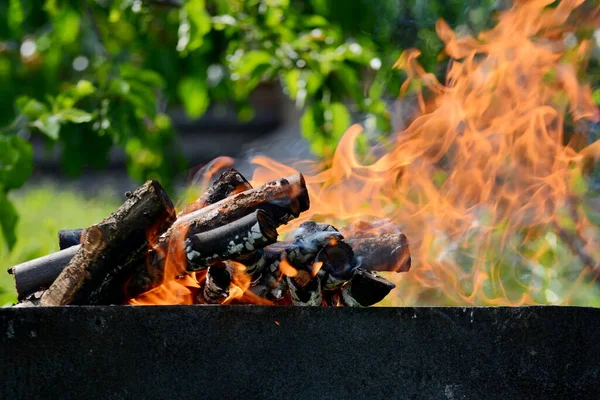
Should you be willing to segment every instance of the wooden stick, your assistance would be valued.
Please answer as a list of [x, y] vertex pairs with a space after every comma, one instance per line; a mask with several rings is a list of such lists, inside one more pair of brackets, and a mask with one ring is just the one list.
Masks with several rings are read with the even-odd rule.
[[188, 262], [188, 272], [204, 269], [208, 267], [213, 261], [220, 260], [234, 259], [243, 256], [276, 242], [278, 234], [274, 223], [264, 211], [256, 210], [255, 212], [226, 225], [209, 231], [189, 236], [185, 241], [186, 245], [186, 254]]
[[345, 240], [353, 249], [358, 265], [361, 269], [372, 271], [386, 271], [405, 272], [410, 270], [411, 262], [409, 247], [407, 239], [405, 235], [401, 233], [395, 234], [386, 234], [379, 236], [364, 237], [356, 238], [352, 237]]
[[154, 251], [150, 253], [147, 265], [137, 268], [128, 283], [126, 290], [128, 296], [135, 297], [163, 283], [185, 273], [206, 269], [211, 265], [226, 260], [245, 256], [277, 240], [277, 231], [274, 223], [264, 211], [256, 210], [251, 214], [218, 228], [208, 231], [189, 236], [184, 240], [183, 245], [185, 256], [172, 256], [180, 251], [179, 243], [175, 243], [176, 249], [169, 248], [166, 252]]
[[18, 298], [20, 300], [37, 291], [49, 288], [55, 280], [79, 250], [81, 246], [77, 245], [54, 253], [13, 266], [9, 271], [14, 277], [14, 282]]
[[138, 264], [145, 262], [145, 255], [148, 244], [147, 238], [165, 231], [173, 223], [175, 216], [173, 204], [160, 184], [155, 181], [149, 181], [136, 190], [120, 208], [101, 222], [86, 229], [82, 239], [81, 247], [69, 264], [42, 297], [41, 304], [45, 306], [53, 306], [73, 304], [122, 304], [122, 281], [127, 278]]
[[284, 224], [297, 217], [309, 208], [308, 194], [303, 176], [298, 174], [293, 176], [268, 183], [258, 188], [251, 189], [226, 198], [196, 211], [184, 215], [175, 222], [173, 226], [161, 239], [168, 238], [172, 232], [182, 226], [186, 226], [189, 230], [188, 234], [196, 234], [231, 222], [260, 209], [268, 213], [277, 226]]
[[188, 269], [186, 252], [185, 239], [194, 235], [227, 225], [259, 210], [266, 212], [273, 222], [274, 227], [287, 223], [309, 207], [309, 199], [304, 179], [301, 173], [290, 177], [270, 182], [258, 188], [251, 189], [234, 195], [195, 211], [181, 216], [159, 239], [157, 244], [153, 245], [149, 255], [149, 260], [164, 260], [169, 266], [165, 272], [165, 262], [149, 262], [147, 266], [137, 270], [131, 286], [126, 289], [129, 296], [134, 297], [166, 281], [186, 273]]
[[376, 304], [385, 298], [395, 286], [393, 283], [371, 271], [366, 271], [362, 269], [357, 269], [348, 284], [343, 288], [341, 297], [344, 305], [354, 307], [367, 307]]
[[215, 203], [235, 194], [251, 189], [252, 187], [245, 177], [236, 170], [232, 168], [226, 171], [208, 188], [204, 194], [195, 201], [186, 206], [182, 212], [178, 216], [178, 218], [182, 216], [193, 212]]
[[78, 228], [80, 229], [67, 229], [58, 231], [59, 243], [59, 248], [62, 250], [70, 247], [75, 246], [80, 244], [81, 238], [84, 229]]
[[231, 282], [232, 275], [231, 272], [223, 262], [219, 264], [213, 265], [208, 268], [204, 284], [204, 288], [200, 291], [197, 301], [201, 304], [221, 304], [229, 295], [229, 289]]

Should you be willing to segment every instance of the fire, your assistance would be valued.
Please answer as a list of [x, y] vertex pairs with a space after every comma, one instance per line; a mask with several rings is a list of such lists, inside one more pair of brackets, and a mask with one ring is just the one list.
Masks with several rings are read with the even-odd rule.
[[[584, 41], [575, 46], [564, 44], [563, 35], [574, 29], [569, 17], [583, 0], [565, 0], [552, 9], [550, 0], [518, 1], [513, 8], [501, 14], [497, 26], [474, 37], [457, 34], [441, 20], [436, 27], [450, 61], [444, 85], [418, 65], [419, 51], [405, 51], [396, 64], [408, 77], [401, 91], [417, 88], [419, 114], [405, 130], [396, 133], [385, 147], [376, 145], [370, 155], [358, 155], [354, 146], [363, 129], [358, 124], [350, 127], [340, 142], [332, 159], [322, 163], [306, 161], [290, 166], [265, 157], [253, 158], [257, 166], [251, 184], [256, 186], [279, 177], [303, 171], [309, 189], [311, 208], [279, 232], [283, 234], [309, 219], [336, 222], [385, 221], [380, 227], [399, 226], [409, 239], [414, 268], [400, 279], [393, 274], [386, 276], [397, 284], [396, 294], [387, 305], [444, 304], [482, 305], [565, 304], [575, 303], [578, 294], [594, 282], [593, 270], [600, 261], [597, 242], [600, 232], [588, 219], [582, 200], [585, 189], [581, 173], [590, 159], [600, 159], [599, 143], [583, 147], [574, 135], [566, 137], [565, 124], [570, 120], [577, 122], [598, 118], [589, 86], [579, 82], [578, 74], [584, 67], [590, 44]], [[182, 303], [197, 289], [190, 274], [185, 279], [172, 281], [142, 296], [149, 301]], [[234, 271], [228, 302], [263, 302], [249, 290], [250, 280], [241, 264], [233, 263]], [[281, 262], [281, 271], [290, 278], [298, 275], [299, 271]], [[559, 275], [572, 283], [566, 287], [556, 279]], [[132, 304], [144, 303], [144, 299], [135, 299]], [[314, 265], [315, 275], [321, 265]]]
[[[362, 127], [351, 126], [339, 144], [329, 168], [311, 175], [306, 170], [319, 170], [319, 165], [304, 162], [294, 167], [305, 172], [312, 208], [291, 225], [290, 229], [307, 219], [350, 221], [389, 219], [400, 227], [410, 240], [414, 269], [397, 282], [399, 295], [390, 304], [475, 304], [510, 305], [548, 303], [569, 304], [574, 293], [592, 280], [588, 271], [600, 261], [592, 243], [600, 234], [585, 215], [579, 193], [586, 156], [599, 157], [597, 145], [582, 149], [572, 139], [568, 145], [564, 128], [568, 113], [574, 121], [597, 119], [597, 109], [592, 100], [589, 86], [579, 83], [577, 75], [584, 63], [590, 46], [585, 41], [573, 50], [564, 43], [562, 35], [572, 29], [567, 18], [582, 1], [563, 1], [555, 8], [546, 8], [552, 1], [522, 1], [502, 14], [496, 27], [475, 37], [459, 35], [441, 20], [436, 26], [450, 60], [446, 83], [442, 84], [418, 65], [418, 51], [406, 51], [395, 65], [409, 76], [402, 89], [423, 87], [417, 94], [420, 112], [409, 127], [393, 136], [392, 148], [381, 157], [362, 162], [354, 149]], [[282, 174], [294, 173], [295, 169], [264, 157], [252, 160], [258, 166], [252, 184], [259, 184]], [[577, 266], [568, 270], [564, 266], [579, 263], [573, 256], [565, 261], [556, 242], [568, 244], [570, 238], [578, 238], [583, 245], [576, 251], [589, 253], [587, 269]], [[568, 275], [573, 283], [569, 288], [552, 286], [557, 274]], [[560, 263], [563, 269], [552, 269]]]

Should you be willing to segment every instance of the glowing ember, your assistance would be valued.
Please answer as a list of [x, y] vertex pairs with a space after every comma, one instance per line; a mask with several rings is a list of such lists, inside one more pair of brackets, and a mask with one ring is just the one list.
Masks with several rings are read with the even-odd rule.
[[[587, 158], [600, 158], [597, 144], [582, 149], [573, 142], [566, 144], [564, 126], [568, 113], [574, 121], [598, 118], [589, 87], [578, 82], [577, 73], [588, 50], [587, 42], [582, 43], [573, 51], [563, 43], [561, 34], [569, 30], [568, 16], [583, 1], [563, 1], [555, 8], [546, 8], [552, 1], [520, 1], [510, 10], [502, 14], [496, 27], [476, 37], [456, 35], [443, 21], [438, 23], [436, 31], [445, 44], [445, 51], [451, 59], [444, 86], [417, 64], [418, 51], [406, 51], [395, 65], [409, 75], [402, 90], [412, 87], [424, 88], [418, 94], [420, 113], [410, 126], [393, 137], [391, 149], [369, 164], [361, 162], [353, 147], [362, 130], [357, 124], [347, 130], [326, 170], [316, 163], [304, 162], [291, 167], [264, 157], [256, 157], [253, 161], [257, 166], [252, 182], [254, 186], [301, 171], [305, 174], [311, 202], [310, 209], [285, 228], [289, 231], [308, 219], [348, 223], [386, 219], [399, 227], [410, 238], [414, 269], [400, 280], [390, 277], [398, 287], [390, 303], [394, 305], [431, 304], [505, 304], [570, 303], [583, 286], [593, 281], [590, 271], [600, 259], [592, 242], [600, 233], [589, 221], [582, 206], [581, 172]], [[162, 286], [142, 296], [160, 295], [159, 303], [178, 303], [189, 300], [183, 289], [196, 288], [189, 277]], [[245, 298], [246, 302], [265, 302], [249, 291], [250, 281], [241, 264], [234, 263], [234, 277], [226, 303]], [[577, 251], [586, 254], [587, 269], [582, 268], [574, 252], [566, 254], [561, 249], [577, 240]], [[299, 272], [289, 264], [281, 263], [280, 269], [287, 277], [296, 277]], [[555, 278], [560, 275], [567, 276], [572, 283], [570, 287], [560, 286]], [[385, 224], [380, 224], [382, 233], [388, 233]], [[144, 303], [143, 299], [135, 299], [132, 304]], [[322, 265], [314, 265], [315, 275]]]

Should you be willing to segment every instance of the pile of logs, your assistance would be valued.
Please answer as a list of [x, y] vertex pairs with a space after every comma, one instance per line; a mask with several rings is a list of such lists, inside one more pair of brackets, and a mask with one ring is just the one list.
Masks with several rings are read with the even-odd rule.
[[[183, 278], [192, 273], [201, 278], [195, 297], [198, 304], [243, 303], [344, 306], [370, 306], [380, 301], [395, 287], [393, 283], [378, 275], [377, 271], [409, 271], [410, 257], [406, 236], [388, 224], [386, 229], [367, 223], [350, 225], [340, 231], [331, 225], [309, 221], [300, 225], [286, 241], [278, 241], [277, 228], [297, 217], [309, 208], [309, 197], [303, 176], [298, 174], [254, 188], [239, 172], [231, 169], [221, 175], [203, 195], [178, 214], [167, 194], [158, 182], [150, 180], [133, 192], [126, 193], [127, 199], [120, 208], [101, 222], [86, 229], [66, 230], [59, 232], [60, 251], [13, 267], [9, 271], [14, 278], [20, 306], [38, 306], [124, 304], [168, 282]], [[230, 290], [239, 279], [240, 267], [248, 283], [244, 289], [247, 295], [232, 301]]]

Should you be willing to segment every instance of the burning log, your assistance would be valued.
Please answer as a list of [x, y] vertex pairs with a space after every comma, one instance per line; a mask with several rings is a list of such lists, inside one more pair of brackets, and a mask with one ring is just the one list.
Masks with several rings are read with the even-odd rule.
[[[247, 255], [271, 240], [277, 226], [287, 223], [309, 207], [309, 199], [303, 176], [298, 174], [293, 176], [268, 183], [260, 187], [244, 191], [197, 210], [181, 216], [159, 239], [150, 251], [149, 259], [154, 260], [147, 265], [137, 269], [126, 291], [129, 296], [134, 297], [159, 285], [164, 281], [185, 273], [199, 269], [197, 263], [206, 268], [206, 263], [201, 262], [202, 258], [218, 255], [213, 260], [223, 259], [216, 250], [208, 253], [201, 252], [207, 256], [194, 257], [192, 247], [189, 255], [196, 261], [190, 262], [186, 248], [189, 243], [185, 243], [187, 239], [214, 229], [221, 230], [200, 236], [201, 240], [210, 240], [213, 246], [219, 245], [219, 251], [227, 251], [220, 241], [231, 237], [229, 233], [236, 230], [230, 224], [260, 210], [266, 214], [260, 217], [261, 225], [260, 229], [265, 238], [244, 251], [240, 248], [238, 252], [231, 252], [231, 258]], [[165, 263], [169, 260], [184, 260], [183, 266], [177, 261], [176, 271], [165, 271]]]
[[39, 290], [49, 288], [55, 280], [79, 250], [81, 246], [77, 245], [51, 254], [16, 265], [9, 269], [8, 272], [13, 275], [17, 295], [19, 300], [23, 300], [29, 295]]
[[194, 234], [206, 231], [232, 222], [253, 212], [258, 209], [265, 211], [277, 226], [282, 225], [299, 216], [301, 212], [308, 210], [309, 206], [309, 200], [305, 182], [301, 173], [290, 177], [267, 183], [261, 187], [248, 190], [226, 198], [196, 211], [181, 216], [161, 238], [161, 244], [168, 240], [172, 233], [183, 225], [189, 229], [188, 234]]
[[148, 244], [147, 239], [148, 231], [159, 233], [163, 232], [173, 223], [175, 216], [173, 204], [160, 184], [155, 181], [149, 181], [136, 190], [120, 208], [101, 222], [86, 229], [82, 238], [81, 247], [67, 266], [42, 297], [41, 304], [45, 306], [76, 304], [101, 304], [122, 303], [121, 294], [121, 280], [129, 276], [133, 268], [145, 261], [145, 255]]
[[395, 286], [392, 282], [378, 275], [374, 272], [357, 269], [352, 278], [344, 287], [341, 292], [341, 299], [344, 305], [352, 307], [367, 307], [375, 304], [384, 299]]
[[278, 235], [275, 224], [263, 210], [257, 210], [253, 213], [219, 228], [189, 236], [185, 241], [186, 247], [186, 255], [188, 262], [188, 271], [194, 271], [207, 268], [213, 261], [227, 259], [237, 259], [275, 242]]
[[203, 289], [198, 296], [197, 302], [201, 304], [221, 304], [229, 295], [229, 289], [232, 278], [232, 274], [225, 263], [220, 263], [211, 266], [208, 268]]
[[323, 300], [321, 286], [321, 281], [320, 277], [314, 277], [304, 284], [303, 280], [300, 280], [295, 277], [287, 277], [288, 286], [291, 298], [292, 304], [296, 306], [318, 306], [322, 305]]
[[75, 246], [80, 244], [82, 234], [85, 229], [67, 229], [58, 231], [59, 243], [59, 247], [61, 250], [66, 249], [70, 247]]
[[404, 272], [409, 271], [411, 265], [411, 261], [408, 243], [405, 235], [401, 233], [395, 234], [386, 234], [379, 236], [363, 237], [346, 239], [345, 242], [351, 246], [354, 252], [359, 267], [365, 270], [374, 271], [387, 271]]
[[189, 204], [178, 216], [179, 217], [193, 212], [215, 203], [235, 194], [251, 189], [253, 188], [248, 181], [235, 169], [231, 168], [223, 173], [206, 191], [204, 194], [195, 201]]
[[[262, 247], [275, 242], [277, 238], [276, 226], [269, 216], [262, 210], [256, 210], [251, 214], [223, 226], [204, 232], [189, 236], [184, 240], [185, 250], [185, 257], [179, 257], [175, 260], [181, 260], [183, 265], [176, 265], [177, 268], [185, 268], [185, 270], [175, 271], [166, 271], [165, 267], [170, 253], [157, 251], [151, 253], [149, 266], [143, 266], [139, 267], [129, 281], [126, 289], [128, 296], [134, 297], [149, 290], [174, 277], [165, 274], [179, 275], [208, 268], [211, 264], [215, 264], [224, 260], [233, 259], [247, 255]], [[177, 251], [178, 249], [167, 248], [168, 252]]]
[[[200, 198], [186, 207], [183, 212], [178, 215], [181, 216], [193, 212], [222, 200], [232, 195], [243, 192], [252, 188], [252, 186], [241, 173], [231, 167], [221, 175], [206, 191]], [[252, 275], [260, 270], [265, 266], [264, 253], [262, 250], [256, 250], [245, 255], [236, 257], [236, 261], [240, 262], [246, 266], [248, 275]]]

